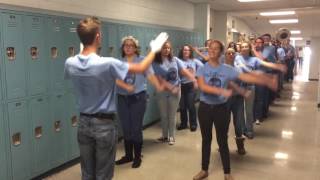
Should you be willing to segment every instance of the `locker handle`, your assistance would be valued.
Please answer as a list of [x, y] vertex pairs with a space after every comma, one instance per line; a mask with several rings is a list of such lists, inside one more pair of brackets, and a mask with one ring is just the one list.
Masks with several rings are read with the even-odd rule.
[[16, 55], [15, 48], [13, 47], [7, 47], [6, 50], [6, 54], [10, 62], [11, 61], [12, 61], [16, 59]]
[[42, 102], [43, 100], [44, 99], [40, 98], [36, 100], [39, 102]]
[[60, 98], [62, 97], [62, 95], [58, 95], [55, 97]]
[[17, 106], [15, 107], [21, 106], [23, 104], [19, 103], [14, 104]]
[[21, 143], [21, 133], [20, 132], [18, 133], [13, 134], [12, 139], [12, 144], [15, 146], [19, 146]]
[[61, 130], [61, 121], [55, 121], [54, 126], [55, 132], [60, 132]]
[[34, 46], [30, 48], [30, 53], [32, 60], [34, 60], [38, 59], [38, 48]]
[[35, 128], [35, 137], [36, 139], [40, 139], [42, 136], [42, 128], [43, 127], [39, 126]]
[[78, 120], [76, 115], [74, 115], [73, 117], [72, 115], [71, 121], [72, 127], [76, 127], [77, 125]]

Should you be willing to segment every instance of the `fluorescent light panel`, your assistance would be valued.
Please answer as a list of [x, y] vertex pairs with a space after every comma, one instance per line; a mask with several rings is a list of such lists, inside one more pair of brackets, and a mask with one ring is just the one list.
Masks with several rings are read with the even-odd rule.
[[294, 23], [298, 23], [299, 22], [298, 19], [277, 19], [275, 20], [270, 20], [269, 22], [272, 24], [279, 24]]
[[295, 13], [295, 11], [279, 11], [277, 12], [261, 12], [260, 15], [263, 16], [272, 16], [287, 15], [294, 15]]
[[291, 30], [291, 32], [290, 30], [291, 34], [301, 34], [301, 31], [299, 30]]
[[295, 41], [299, 40], [303, 40], [303, 38], [301, 37], [291, 37], [290, 40], [295, 40]]

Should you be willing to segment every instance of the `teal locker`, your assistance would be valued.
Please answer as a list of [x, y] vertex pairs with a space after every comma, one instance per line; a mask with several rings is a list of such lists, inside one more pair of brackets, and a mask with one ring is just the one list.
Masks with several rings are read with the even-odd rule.
[[32, 133], [31, 137], [32, 141], [32, 172], [34, 176], [38, 175], [44, 172], [49, 169], [49, 158], [51, 154], [50, 152], [51, 150], [49, 146], [50, 144], [50, 139], [49, 135], [50, 127], [50, 122], [48, 105], [48, 98], [40, 96], [35, 98], [31, 99], [29, 105], [29, 116], [31, 121], [32, 129], [31, 127]]
[[68, 138], [70, 141], [68, 146], [69, 154], [69, 159], [73, 159], [79, 157], [80, 154], [79, 151], [78, 143], [77, 138], [77, 130], [78, 126], [79, 114], [76, 104], [76, 98], [74, 94], [73, 93], [69, 93], [67, 99], [68, 97], [68, 107], [66, 108], [67, 112], [66, 111], [67, 117], [66, 122], [68, 127], [68, 131], [69, 133]]
[[160, 115], [159, 113], [158, 106], [156, 98], [155, 94], [156, 95], [154, 87], [148, 82], [147, 89], [148, 98], [147, 99], [147, 106], [146, 111], [144, 117], [143, 125], [147, 125], [154, 122], [155, 121], [160, 119]]
[[120, 41], [118, 35], [118, 29], [116, 24], [110, 24], [108, 23], [105, 30], [105, 37], [103, 37], [107, 39], [107, 55], [113, 57], [120, 57], [120, 53], [119, 51], [120, 47], [119, 43]]
[[134, 26], [132, 29], [132, 35], [138, 40], [139, 44], [140, 55], [144, 55], [143, 56], [147, 55], [146, 48], [148, 44], [147, 42], [146, 44], [145, 38], [145, 34], [144, 27], [140, 27]]
[[47, 64], [45, 43], [44, 39], [45, 35], [45, 28], [44, 21], [42, 17], [34, 16], [25, 16], [24, 19], [24, 47], [25, 59], [28, 65], [28, 95], [34, 95], [48, 92], [47, 91], [47, 87], [48, 73]]
[[11, 151], [12, 174], [13, 180], [23, 180], [31, 178], [31, 156], [27, 154], [31, 152], [31, 143], [30, 139], [31, 133], [30, 121], [28, 121], [27, 114], [27, 104], [25, 100], [20, 101], [8, 103], [8, 118], [10, 135]]
[[7, 98], [10, 99], [14, 98], [18, 98], [26, 96], [26, 74], [24, 57], [23, 50], [23, 45], [21, 42], [23, 39], [22, 31], [23, 33], [22, 19], [21, 15], [5, 13], [2, 14], [3, 20], [3, 37], [5, 69], [5, 73], [6, 77], [5, 82]]
[[64, 48], [63, 43], [65, 43], [64, 39], [63, 24], [61, 18], [55, 17], [51, 17], [47, 19], [47, 47], [46, 45], [47, 51], [46, 49], [47, 54], [46, 58], [49, 62], [50, 80], [50, 88], [51, 92], [62, 92], [65, 90], [64, 71], [64, 64], [66, 57], [64, 52]]
[[9, 166], [7, 162], [7, 153], [6, 155], [7, 150], [5, 140], [5, 131], [4, 127], [5, 127], [4, 123], [3, 108], [2, 104], [0, 104], [0, 163], [0, 177], [4, 179], [9, 179], [8, 174], [8, 169], [7, 169]]
[[50, 157], [51, 167], [55, 167], [60, 165], [64, 163], [66, 161], [67, 157], [67, 150], [69, 147], [67, 144], [68, 133], [67, 131], [65, 110], [67, 107], [67, 102], [66, 98], [64, 94], [56, 94], [51, 96], [50, 103], [50, 112], [52, 113], [51, 118], [50, 125], [49, 123], [50, 135], [50, 140], [51, 138], [50, 145]]
[[[68, 55], [65, 57], [72, 57], [77, 54], [79, 53], [80, 47], [80, 41], [77, 34], [76, 29], [77, 26], [79, 22], [79, 20], [67, 18], [65, 18], [63, 28], [65, 32], [64, 37], [64, 44], [63, 42], [64, 48], [64, 54]], [[69, 80], [65, 80], [67, 90], [71, 90], [73, 89], [73, 85], [71, 81]]]
[[106, 57], [110, 56], [109, 55], [108, 46], [109, 43], [107, 42], [109, 41], [108, 36], [108, 25], [105, 23], [103, 23], [102, 26], [102, 42], [100, 51], [100, 55]]

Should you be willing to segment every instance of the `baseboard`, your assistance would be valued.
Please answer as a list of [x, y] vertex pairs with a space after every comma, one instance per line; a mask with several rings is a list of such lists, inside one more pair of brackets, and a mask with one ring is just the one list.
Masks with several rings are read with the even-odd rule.
[[309, 81], [319, 81], [319, 79], [310, 79], [309, 77]]

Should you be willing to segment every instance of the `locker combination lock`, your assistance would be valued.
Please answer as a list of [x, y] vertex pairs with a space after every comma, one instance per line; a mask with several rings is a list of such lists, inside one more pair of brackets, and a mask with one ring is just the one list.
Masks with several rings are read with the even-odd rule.
[[72, 115], [71, 121], [72, 127], [76, 127], [77, 125], [78, 120], [76, 115], [74, 115], [73, 117]]
[[57, 58], [58, 54], [58, 49], [56, 47], [52, 47], [51, 50], [51, 58], [53, 59]]
[[7, 47], [6, 49], [6, 53], [9, 60], [11, 61], [15, 60], [16, 56], [15, 48], [13, 47]]
[[42, 128], [43, 127], [39, 126], [35, 128], [35, 138], [40, 139], [42, 136]]
[[61, 121], [55, 121], [54, 126], [54, 128], [56, 132], [60, 132], [61, 130]]
[[21, 133], [15, 133], [12, 137], [12, 144], [15, 146], [19, 146], [21, 143]]
[[38, 59], [38, 48], [36, 47], [31, 47], [30, 49], [30, 53], [32, 60], [34, 60]]

